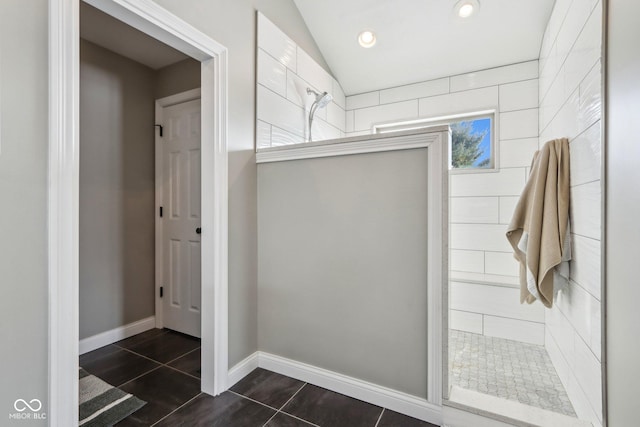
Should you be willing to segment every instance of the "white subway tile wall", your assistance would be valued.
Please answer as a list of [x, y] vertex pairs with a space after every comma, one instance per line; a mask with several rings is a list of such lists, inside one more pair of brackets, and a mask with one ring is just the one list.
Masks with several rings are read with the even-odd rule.
[[449, 321], [451, 329], [459, 330], [479, 334], [483, 334], [483, 315], [481, 314], [467, 312], [455, 310], [450, 310], [450, 314]]
[[538, 108], [538, 78], [509, 84], [499, 85], [499, 98], [501, 111], [503, 112], [534, 108]]
[[259, 47], [295, 73], [297, 68], [297, 45], [276, 26], [263, 15], [258, 12], [258, 29]]
[[258, 73], [258, 81], [264, 86], [270, 89], [282, 97], [286, 97], [287, 85], [287, 69], [283, 64], [272, 57], [262, 49], [258, 49], [257, 67]]
[[[287, 79], [286, 98], [290, 101], [301, 107], [305, 107], [310, 102], [309, 97], [306, 92], [306, 89], [311, 86], [291, 70], [287, 69]], [[260, 75], [260, 70], [258, 73], [258, 78]], [[261, 84], [259, 79], [258, 81], [260, 85]]]
[[372, 130], [373, 125], [396, 120], [415, 119], [418, 117], [418, 100], [405, 101], [365, 108], [355, 110], [355, 118], [354, 125], [356, 131]]
[[338, 106], [344, 110], [346, 109], [346, 97], [341, 86], [340, 85], [337, 81], [338, 80], [333, 79], [332, 90], [331, 94], [332, 93], [334, 101]]
[[497, 85], [489, 87], [424, 98], [419, 98], [419, 115], [426, 118], [442, 116], [454, 114], [468, 113], [494, 109], [498, 110], [499, 98], [499, 89]]
[[331, 92], [333, 89], [333, 78], [302, 49], [298, 46], [297, 51], [298, 61], [296, 74], [300, 76], [312, 86], [319, 89], [319, 91], [324, 91]]
[[484, 334], [489, 336], [519, 341], [539, 345], [544, 345], [544, 323], [539, 323], [512, 319], [508, 318], [484, 315]]
[[477, 88], [500, 85], [520, 81], [534, 79], [538, 79], [538, 65], [537, 61], [530, 61], [521, 63], [479, 71], [451, 77], [450, 84], [450, 88], [451, 92], [464, 91]]
[[472, 273], [474, 272], [483, 271], [484, 265], [485, 251], [466, 250], [452, 249], [450, 253], [450, 268], [455, 271], [462, 272], [468, 272]]
[[503, 140], [523, 138], [538, 137], [538, 109], [536, 108], [523, 110], [506, 112], [500, 114], [500, 139]]
[[485, 272], [491, 274], [507, 276], [518, 276], [519, 267], [518, 264], [513, 262], [513, 255], [512, 250], [508, 252], [485, 252]]
[[379, 91], [371, 92], [346, 97], [346, 110], [352, 110], [374, 106], [379, 105], [380, 103], [380, 95]]
[[[516, 288], [502, 286], [488, 285], [480, 285], [472, 283], [456, 282], [452, 282], [450, 288], [451, 309], [482, 314], [528, 321], [540, 323], [544, 323], [544, 307], [540, 304], [519, 304], [520, 290]], [[512, 301], [519, 302], [513, 305]]]
[[[572, 243], [572, 254], [573, 260], [571, 264], [571, 276], [574, 281], [580, 285], [595, 298], [600, 299], [601, 291], [601, 282], [600, 278], [601, 272], [601, 249], [600, 240], [573, 234]], [[600, 353], [595, 353], [598, 357]]]
[[496, 172], [484, 173], [476, 173], [454, 174], [450, 175], [450, 197], [457, 197], [498, 196], [520, 196], [526, 182], [526, 178], [525, 167], [520, 168], [504, 168]]
[[305, 110], [262, 85], [258, 85], [257, 90], [257, 116], [258, 120], [265, 122], [299, 136], [305, 136], [305, 131], [304, 123], [305, 121]]
[[458, 224], [452, 223], [450, 227], [450, 239], [451, 247], [456, 249], [477, 250], [496, 252], [510, 252], [512, 249], [505, 236], [505, 226], [494, 224]]
[[304, 142], [304, 138], [302, 136], [293, 134], [277, 127], [272, 125], [271, 130], [271, 147], [283, 146], [286, 145], [302, 143]]
[[328, 123], [338, 129], [344, 130], [346, 127], [346, 114], [344, 109], [337, 104], [332, 102], [326, 106], [326, 119]]
[[538, 137], [534, 138], [528, 138], [508, 140], [502, 139], [498, 148], [499, 150], [499, 163], [501, 168], [522, 167], [527, 167], [531, 165], [532, 159], [534, 154], [538, 148]]
[[271, 143], [271, 125], [258, 119], [256, 129], [256, 144], [258, 148], [266, 148], [270, 147]]
[[598, 240], [600, 240], [601, 232], [601, 185], [600, 181], [595, 181], [571, 187], [571, 200], [570, 207], [572, 223], [572, 233]]
[[455, 197], [450, 200], [451, 215], [450, 219], [452, 223], [474, 223], [497, 224], [499, 217], [499, 197]]
[[[526, 181], [527, 169], [538, 146], [538, 60], [517, 64], [350, 96], [346, 100], [346, 125], [347, 137], [372, 132], [373, 125], [422, 118], [432, 118], [455, 114], [494, 110], [496, 114], [496, 147], [498, 158], [498, 170], [487, 172], [455, 174], [450, 175], [451, 214], [451, 241], [450, 264], [452, 276], [471, 281], [517, 284], [518, 265], [510, 254], [511, 250], [505, 238], [506, 225], [510, 222], [513, 210]], [[483, 315], [467, 315], [463, 309], [452, 310], [452, 326], [462, 330], [518, 339], [525, 342], [531, 342], [530, 328], [501, 327], [510, 322], [494, 322], [495, 327], [485, 328], [482, 323]], [[534, 340], [542, 345], [544, 333], [541, 317], [535, 328], [537, 334]], [[512, 288], [508, 293], [516, 295], [512, 300], [503, 300], [504, 304], [519, 306], [519, 298]], [[479, 283], [468, 285], [482, 290], [487, 287]]]
[[328, 92], [333, 96], [333, 100], [327, 107], [318, 109], [315, 113], [312, 132], [314, 140], [341, 138], [345, 136], [347, 115], [344, 110], [347, 104], [344, 92], [337, 81], [292, 40], [262, 14], [258, 11], [257, 87], [256, 91], [257, 105], [257, 127], [256, 148], [266, 148], [305, 142], [309, 137], [308, 114], [315, 97], [306, 93], [308, 87], [319, 93]]
[[380, 93], [380, 103], [383, 104], [397, 102], [409, 99], [411, 99], [427, 97], [449, 93], [449, 78], [444, 78], [442, 79], [434, 80], [387, 89], [381, 90]]
[[598, 426], [602, 426], [601, 389], [601, 303], [601, 208], [602, 204], [601, 183], [602, 146], [601, 135], [601, 35], [602, 4], [600, 0], [581, 1], [557, 0], [543, 39], [539, 67], [539, 146], [553, 138], [566, 137], [570, 138], [570, 161], [572, 241], [571, 281], [567, 291], [560, 294], [552, 310], [547, 310], [545, 318], [545, 345], [578, 416]]
[[509, 196], [500, 197], [499, 210], [499, 223], [508, 225], [511, 221], [516, 206], [519, 200], [519, 197]]

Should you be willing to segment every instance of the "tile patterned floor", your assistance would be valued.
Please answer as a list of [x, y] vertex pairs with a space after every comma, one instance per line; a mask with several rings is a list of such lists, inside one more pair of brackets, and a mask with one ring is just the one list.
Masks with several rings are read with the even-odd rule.
[[428, 423], [263, 369], [256, 369], [228, 391], [215, 398], [200, 392], [200, 340], [171, 331], [154, 329], [80, 356], [80, 366], [92, 374], [146, 401], [147, 405], [117, 424], [117, 426], [148, 426], [281, 427], [437, 427]]
[[570, 416], [577, 417], [574, 410], [544, 347], [515, 341], [454, 330], [449, 330], [449, 353], [452, 366], [451, 380], [453, 385], [518, 402]]

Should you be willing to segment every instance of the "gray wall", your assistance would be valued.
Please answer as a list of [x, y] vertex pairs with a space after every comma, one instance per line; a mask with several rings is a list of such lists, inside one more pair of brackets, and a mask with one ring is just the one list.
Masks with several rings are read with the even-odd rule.
[[[9, 412], [15, 412], [13, 405], [16, 399], [41, 399], [44, 411], [48, 411], [47, 386], [48, 317], [47, 282], [47, 159], [48, 154], [47, 109], [48, 75], [47, 0], [2, 0], [0, 4], [0, 201], [0, 287], [3, 297], [0, 306], [0, 382], [0, 423], [6, 425]], [[25, 426], [46, 424], [46, 422], [14, 422]]]
[[160, 69], [156, 71], [155, 98], [158, 99], [197, 88], [201, 87], [201, 63], [190, 58]]
[[154, 154], [154, 108], [155, 72], [151, 69], [82, 39], [80, 49], [80, 201], [79, 208], [80, 230], [79, 322], [81, 339], [154, 315], [154, 263], [155, 197]]
[[[3, 343], [0, 373], [4, 387], [0, 387], [0, 407], [5, 414], [19, 395], [41, 399], [47, 409], [47, 267], [46, 250], [47, 90], [47, 27], [47, 2], [43, 0], [3, 0], [0, 4], [0, 114], [1, 120], [0, 191], [3, 207], [0, 211], [0, 279], [4, 293], [0, 313], [0, 338]], [[610, 426], [632, 426], [636, 419], [635, 386], [640, 380], [637, 363], [640, 358], [640, 348], [636, 338], [638, 289], [635, 253], [631, 250], [640, 240], [634, 219], [640, 215], [640, 202], [630, 183], [640, 182], [640, 171], [637, 167], [640, 146], [634, 142], [634, 113], [640, 110], [637, 76], [640, 59], [631, 42], [640, 36], [634, 17], [640, 13], [640, 3], [613, 1], [610, 7], [609, 62], [611, 74], [608, 80], [610, 113], [608, 137], [607, 211], [608, 302], [608, 361]], [[257, 349], [256, 302], [256, 169], [252, 152], [254, 128], [254, 4], [319, 61], [319, 55], [291, 0], [198, 1], [157, 0], [164, 6], [230, 48], [230, 144], [233, 151], [230, 163], [230, 231], [231, 365]]]
[[234, 365], [257, 350], [257, 227], [255, 143], [255, 72], [256, 38], [256, 10], [260, 10], [320, 64], [328, 68], [296, 7], [292, 0], [155, 0], [161, 5], [225, 46], [229, 49], [229, 161], [229, 367]]
[[427, 374], [427, 150], [421, 149], [261, 164], [258, 169], [259, 350], [341, 373], [418, 396], [426, 398]]
[[640, 51], [637, 46], [640, 34], [637, 18], [640, 14], [640, 2], [609, 0], [608, 42], [607, 112], [606, 135], [606, 228], [607, 338], [607, 363], [609, 410], [609, 427], [638, 425], [638, 385], [640, 381], [640, 343], [638, 339], [640, 288], [638, 284], [638, 253], [637, 248], [640, 243], [640, 228], [637, 221], [640, 216], [640, 193], [637, 188], [640, 181], [638, 130], [638, 120], [640, 112]]

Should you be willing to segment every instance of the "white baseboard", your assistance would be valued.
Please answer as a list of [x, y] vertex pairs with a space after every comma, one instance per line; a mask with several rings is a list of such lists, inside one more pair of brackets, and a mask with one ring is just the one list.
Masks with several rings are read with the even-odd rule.
[[423, 399], [401, 392], [314, 366], [264, 352], [257, 352], [258, 366], [265, 369], [284, 375], [358, 399], [376, 405], [438, 425], [442, 423], [442, 408]]
[[79, 354], [81, 355], [107, 345], [143, 332], [155, 328], [155, 316], [152, 316], [99, 334], [80, 340], [79, 343]]
[[228, 370], [227, 387], [230, 388], [258, 367], [259, 352], [255, 352]]

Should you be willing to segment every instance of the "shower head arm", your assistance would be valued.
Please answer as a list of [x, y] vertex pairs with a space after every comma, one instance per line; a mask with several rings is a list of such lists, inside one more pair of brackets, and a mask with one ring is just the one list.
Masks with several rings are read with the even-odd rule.
[[309, 137], [308, 138], [308, 142], [312, 142], [312, 125], [315, 112], [317, 109], [317, 101], [315, 101], [312, 105], [309, 112], [308, 125], [308, 133]]

